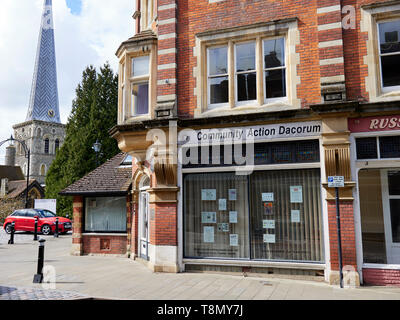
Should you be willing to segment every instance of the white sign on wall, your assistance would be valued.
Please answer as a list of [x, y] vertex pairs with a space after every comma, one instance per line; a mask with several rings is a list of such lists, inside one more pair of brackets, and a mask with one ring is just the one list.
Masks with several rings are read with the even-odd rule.
[[34, 208], [37, 209], [43, 209], [48, 210], [56, 214], [56, 210], [57, 200], [55, 199], [35, 199]]

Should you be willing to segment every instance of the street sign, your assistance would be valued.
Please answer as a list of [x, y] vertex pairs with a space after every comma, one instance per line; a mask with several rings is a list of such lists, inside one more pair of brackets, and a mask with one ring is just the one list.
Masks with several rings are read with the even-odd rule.
[[333, 188], [343, 188], [344, 186], [344, 177], [342, 176], [329, 176], [328, 179], [328, 187]]

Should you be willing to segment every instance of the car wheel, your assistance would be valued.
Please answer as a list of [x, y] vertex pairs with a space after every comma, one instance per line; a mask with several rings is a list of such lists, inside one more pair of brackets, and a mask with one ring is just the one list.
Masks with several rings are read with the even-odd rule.
[[10, 223], [5, 226], [5, 231], [7, 234], [11, 234], [12, 226]]
[[45, 235], [49, 235], [51, 232], [51, 227], [48, 225], [43, 225], [41, 229], [42, 234]]

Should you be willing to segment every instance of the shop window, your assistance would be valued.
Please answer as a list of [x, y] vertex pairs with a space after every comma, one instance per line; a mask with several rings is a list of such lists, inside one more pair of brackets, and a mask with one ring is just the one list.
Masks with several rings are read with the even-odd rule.
[[400, 156], [400, 136], [390, 136], [386, 137], [379, 137], [380, 147], [380, 154], [381, 158], [399, 158]]
[[357, 138], [356, 141], [356, 145], [357, 159], [376, 159], [378, 158], [377, 149], [377, 142], [376, 137], [372, 137], [374, 138]]
[[132, 59], [132, 67], [131, 90], [131, 114], [135, 116], [141, 115], [145, 115], [149, 113], [149, 56], [143, 56], [141, 57], [136, 57]]
[[189, 174], [184, 176], [184, 253], [185, 257], [200, 258], [225, 258], [267, 260], [322, 262], [324, 258], [323, 251], [321, 216], [320, 178], [319, 169], [307, 169], [305, 170], [255, 171], [251, 176], [239, 176], [232, 173], [213, 173]]
[[378, 24], [379, 34], [379, 51], [380, 59], [381, 75], [382, 85], [383, 89], [392, 89], [396, 87], [400, 89], [400, 20], [381, 23]]
[[86, 198], [85, 205], [85, 232], [126, 232], [126, 197], [97, 197], [95, 198]]

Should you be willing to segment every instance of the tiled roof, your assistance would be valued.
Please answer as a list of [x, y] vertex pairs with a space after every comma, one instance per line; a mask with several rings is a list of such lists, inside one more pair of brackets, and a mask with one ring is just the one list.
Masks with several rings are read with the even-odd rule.
[[[27, 181], [25, 180], [19, 180], [15, 181], [10, 181], [8, 185], [8, 189], [7, 198], [15, 198], [19, 196], [24, 192], [25, 192], [26, 188]], [[36, 180], [35, 179], [31, 179], [29, 182], [29, 187], [30, 189], [34, 183], [35, 185]]]
[[128, 155], [124, 153], [120, 153], [79, 180], [60, 192], [60, 195], [73, 195], [96, 194], [119, 194], [128, 193], [131, 184], [132, 170], [131, 166], [121, 166], [121, 164]]
[[22, 180], [24, 179], [24, 176], [22, 172], [21, 167], [17, 166], [5, 166], [1, 165], [0, 168], [0, 179], [2, 179], [7, 178], [9, 181]]

